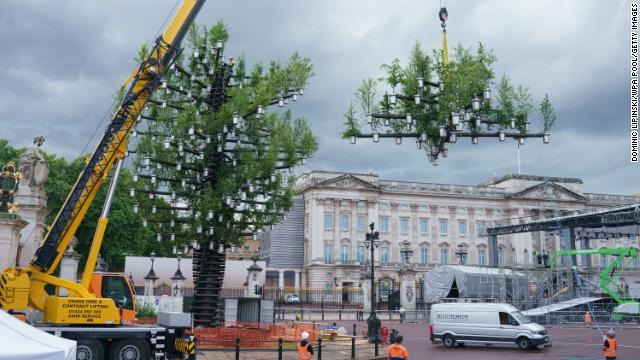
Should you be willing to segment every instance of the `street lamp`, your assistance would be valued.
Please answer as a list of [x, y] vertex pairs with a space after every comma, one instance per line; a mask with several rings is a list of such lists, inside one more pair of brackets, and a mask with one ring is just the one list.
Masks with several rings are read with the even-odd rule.
[[368, 325], [368, 335], [371, 341], [375, 341], [379, 333], [381, 322], [377, 317], [375, 311], [376, 311], [375, 294], [375, 284], [374, 261], [374, 248], [378, 247], [380, 243], [379, 236], [379, 232], [374, 231], [374, 224], [373, 222], [369, 225], [370, 229], [370, 233], [366, 233], [365, 247], [371, 251], [371, 270], [370, 274], [371, 286], [371, 304], [370, 315], [367, 321]]
[[402, 243], [402, 247], [400, 251], [403, 263], [408, 266], [410, 263], [411, 258], [413, 254], [413, 250], [411, 248], [411, 244], [408, 240], [404, 240]]
[[464, 249], [464, 245], [461, 243], [457, 245], [458, 250], [454, 253], [458, 256], [460, 265], [464, 265], [465, 263], [465, 259], [468, 253], [468, 251]]
[[150, 270], [153, 271], [153, 269], [155, 258], [155, 252], [153, 252], [150, 254], [151, 268]]

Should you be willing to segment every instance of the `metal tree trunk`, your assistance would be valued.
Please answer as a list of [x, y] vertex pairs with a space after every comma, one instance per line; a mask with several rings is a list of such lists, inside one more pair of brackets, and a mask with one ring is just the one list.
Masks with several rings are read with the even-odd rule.
[[203, 246], [198, 250], [194, 251], [193, 263], [194, 295], [192, 306], [192, 312], [194, 320], [194, 325], [213, 326], [223, 323], [223, 307], [221, 293], [225, 267], [225, 253], [219, 253], [217, 247], [211, 251], [208, 246]]

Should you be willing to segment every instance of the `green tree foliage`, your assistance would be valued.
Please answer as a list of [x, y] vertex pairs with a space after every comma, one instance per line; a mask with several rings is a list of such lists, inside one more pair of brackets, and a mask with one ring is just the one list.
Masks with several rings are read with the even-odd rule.
[[[224, 44], [230, 36], [223, 23], [219, 22], [210, 28], [194, 26], [190, 29], [185, 50], [173, 69], [163, 78], [166, 83], [150, 102], [145, 117], [148, 121], [141, 125], [136, 147], [137, 157], [135, 165], [141, 175], [135, 185], [139, 210], [160, 242], [178, 249], [213, 242], [227, 246], [240, 243], [241, 233], [260, 231], [265, 225], [280, 222], [283, 212], [292, 206], [294, 176], [288, 171], [315, 152], [318, 145], [305, 119], [293, 117], [290, 111], [279, 110], [288, 100], [297, 101], [313, 72], [310, 60], [294, 52], [284, 64], [273, 60], [266, 66], [260, 62], [250, 67], [243, 55], [233, 60], [223, 56]], [[164, 201], [166, 205], [162, 206], [157, 201]], [[277, 110], [267, 111], [270, 106]]]
[[[124, 259], [126, 255], [146, 255], [153, 250], [166, 257], [170, 254], [170, 247], [157, 250], [152, 233], [141, 226], [141, 217], [132, 213], [133, 200], [127, 195], [132, 183], [131, 172], [127, 169], [123, 169], [111, 210], [109, 222], [102, 247], [101, 254], [109, 266], [110, 270], [117, 271], [122, 271], [124, 267]], [[49, 168], [49, 177], [45, 184], [48, 208], [52, 210], [46, 218], [46, 224], [51, 224], [69, 193], [84, 165], [85, 157], [80, 157], [70, 161], [52, 154], [44, 154]], [[75, 249], [82, 255], [80, 266], [82, 268], [89, 249], [106, 194], [109, 177], [91, 205], [82, 223], [76, 233], [78, 244]], [[0, 161], [13, 161], [17, 163], [25, 149], [12, 147], [7, 140], [0, 139]]]
[[[433, 50], [430, 55], [417, 43], [410, 52], [406, 65], [396, 58], [391, 63], [380, 66], [384, 76], [377, 80], [365, 79], [355, 93], [356, 102], [361, 105], [357, 112], [351, 105], [346, 114], [345, 128], [342, 134], [343, 138], [361, 134], [360, 126], [365, 123], [368, 114], [410, 114], [415, 122], [374, 120], [370, 125], [372, 132], [416, 133], [418, 137], [426, 135], [427, 143], [439, 144], [439, 127], [448, 124], [452, 113], [470, 112], [472, 99], [477, 98], [481, 100], [481, 109], [474, 114], [490, 120], [493, 128], [505, 129], [511, 127], [511, 122], [515, 119], [515, 128], [524, 132], [526, 123], [530, 122], [533, 108], [533, 102], [528, 87], [521, 85], [513, 85], [505, 74], [495, 83], [492, 66], [497, 58], [480, 43], [475, 51], [459, 45], [454, 48], [448, 65], [442, 64], [442, 50]], [[547, 95], [540, 108], [543, 118], [545, 131], [549, 131], [555, 120], [550, 100]], [[484, 90], [495, 88], [493, 100], [483, 99]], [[465, 122], [469, 132], [479, 131], [472, 122]], [[418, 78], [424, 80], [425, 86], [420, 88]], [[394, 96], [400, 99], [394, 104], [391, 100]], [[405, 101], [419, 97], [419, 101]], [[375, 96], [382, 92], [381, 98]]]
[[10, 160], [17, 164], [20, 157], [25, 150], [25, 148], [15, 148], [10, 145], [8, 140], [4, 139], [0, 139], [0, 166], [5, 166]]
[[556, 120], [556, 116], [552, 105], [549, 99], [548, 94], [545, 94], [545, 98], [543, 100], [540, 104], [539, 110], [543, 118], [543, 124], [545, 131], [546, 131], [554, 126]]

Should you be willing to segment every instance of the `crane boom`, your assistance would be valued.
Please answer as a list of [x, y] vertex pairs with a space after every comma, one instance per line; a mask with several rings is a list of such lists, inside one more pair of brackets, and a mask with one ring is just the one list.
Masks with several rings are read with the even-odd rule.
[[164, 34], [156, 40], [150, 54], [139, 65], [130, 78], [130, 85], [104, 134], [97, 145], [63, 205], [31, 262], [31, 267], [50, 275], [54, 271], [99, 189], [114, 164], [125, 157], [128, 138], [131, 130], [153, 91], [160, 85], [161, 78], [179, 54], [179, 47], [181, 42], [205, 0], [184, 0]]
[[[82, 285], [53, 275], [72, 238], [112, 167], [117, 164], [116, 170], [121, 169], [130, 133], [151, 95], [159, 87], [163, 77], [180, 54], [180, 44], [205, 0], [182, 0], [180, 7], [162, 35], [157, 38], [149, 52], [122, 86], [126, 91], [108, 126], [92, 153], [29, 265], [24, 268], [15, 267], [4, 269], [0, 277], [0, 307], [5, 310], [24, 311], [28, 306], [44, 312], [44, 320], [51, 323], [100, 324], [114, 324], [120, 322], [123, 309], [118, 310], [113, 299], [99, 296], [101, 290], [90, 290], [91, 275], [102, 240], [107, 223], [110, 203], [117, 180], [117, 170], [102, 212], [87, 261]], [[90, 303], [97, 311], [95, 316], [83, 317], [72, 314], [74, 306], [81, 308]], [[53, 295], [45, 288], [46, 284], [58, 289], [68, 289], [68, 297]]]

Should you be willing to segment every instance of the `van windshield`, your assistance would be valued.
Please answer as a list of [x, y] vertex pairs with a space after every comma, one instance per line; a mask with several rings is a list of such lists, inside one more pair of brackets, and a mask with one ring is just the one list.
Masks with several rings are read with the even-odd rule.
[[518, 311], [510, 313], [510, 315], [511, 315], [521, 324], [531, 323], [532, 322], [530, 318], [527, 316]]

